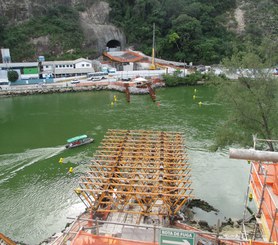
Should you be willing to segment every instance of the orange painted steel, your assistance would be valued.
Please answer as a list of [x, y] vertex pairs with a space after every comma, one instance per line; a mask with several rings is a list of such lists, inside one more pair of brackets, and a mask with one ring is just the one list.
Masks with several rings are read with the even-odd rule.
[[0, 244], [5, 245], [16, 245], [16, 243], [9, 238], [4, 235], [1, 233], [0, 234]]
[[209, 244], [234, 245], [276, 245], [276, 242], [257, 241], [255, 240], [248, 240], [232, 239], [234, 238], [228, 239], [229, 238], [224, 239], [220, 237], [218, 238], [217, 239], [216, 234], [211, 234], [207, 232], [203, 232], [202, 230], [198, 229], [187, 224], [176, 222], [175, 224], [175, 228], [176, 228], [189, 231], [192, 232], [194, 232], [199, 235], [198, 236], [201, 241], [203, 239], [209, 241], [209, 242], [205, 244]]
[[130, 96], [129, 83], [126, 83], [124, 84], [126, 96], [127, 100], [127, 102], [130, 102]]
[[174, 217], [191, 196], [191, 191], [190, 170], [186, 155], [182, 134], [178, 132], [169, 132], [138, 130], [109, 130], [95, 154], [90, 169], [86, 175], [81, 177], [79, 184], [80, 186], [76, 191], [86, 206], [96, 212], [121, 212], [143, 216], [157, 215], [161, 217]]
[[147, 88], [148, 86], [149, 93], [153, 101], [157, 100], [156, 99], [156, 95], [154, 90], [151, 85], [151, 83], [147, 83]]
[[[118, 238], [110, 236], [97, 235], [93, 234], [80, 230], [76, 235], [74, 239], [69, 243], [72, 245], [91, 245], [95, 244], [100, 245], [136, 245], [134, 244], [141, 245], [158, 245], [158, 242], [127, 240], [129, 239]], [[207, 232], [203, 232], [203, 231], [188, 225], [176, 222], [174, 227], [182, 230], [186, 230], [192, 232], [196, 234], [196, 240], [202, 242], [196, 244], [210, 244], [233, 245], [275, 245], [275, 242], [271, 242], [247, 240], [226, 239], [216, 237], [216, 234], [211, 234]]]
[[278, 164], [276, 164], [274, 170], [274, 176], [273, 189], [274, 195], [275, 193], [278, 197]]
[[148, 242], [136, 241], [128, 240], [120, 238], [113, 237], [109, 236], [100, 236], [87, 233], [83, 231], [79, 231], [75, 238], [71, 243], [71, 245], [94, 245], [92, 244], [101, 245], [147, 245], [158, 245], [158, 243], [156, 242]]
[[278, 167], [278, 163], [274, 164], [266, 163], [252, 162], [252, 170], [251, 175], [252, 177], [250, 181], [250, 186], [253, 192], [254, 199], [258, 209], [259, 214], [258, 215], [261, 221], [260, 227], [265, 235], [267, 240], [272, 241], [278, 241], [278, 195], [276, 194], [277, 182]]
[[105, 52], [102, 54], [110, 59], [110, 60], [120, 62], [136, 62], [141, 61], [144, 57], [141, 55], [135, 52], [129, 51], [123, 51], [123, 55], [121, 56], [114, 56], [110, 53], [109, 52]]

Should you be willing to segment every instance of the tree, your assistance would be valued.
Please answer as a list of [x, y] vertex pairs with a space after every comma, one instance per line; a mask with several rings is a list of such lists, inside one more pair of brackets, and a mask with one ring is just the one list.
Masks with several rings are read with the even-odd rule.
[[[229, 113], [228, 120], [219, 127], [217, 132], [216, 141], [217, 146], [222, 146], [233, 143], [239, 143], [249, 145], [253, 145], [250, 141], [253, 135], [257, 134], [258, 138], [273, 140], [278, 138], [278, 133], [277, 120], [278, 122], [277, 106], [278, 84], [270, 68], [273, 67], [271, 63], [272, 59], [265, 57], [266, 51], [260, 53], [259, 50], [251, 50], [244, 52], [237, 52], [229, 59], [226, 58], [223, 62], [223, 66], [227, 69], [228, 72], [239, 77], [236, 80], [222, 79], [219, 86], [218, 98], [229, 105]], [[272, 142], [268, 142], [269, 150], [274, 151], [274, 146]]]
[[174, 32], [168, 35], [168, 42], [171, 43], [175, 43], [177, 48], [178, 48], [179, 52], [180, 50], [180, 48], [177, 42], [178, 39], [179, 41], [180, 37], [176, 32]]
[[13, 70], [9, 70], [11, 71], [8, 71], [8, 79], [10, 82], [14, 82], [18, 80], [19, 76], [17, 72]]
[[6, 17], [2, 16], [0, 16], [0, 46], [4, 45], [3, 44], [4, 36], [4, 32], [7, 24], [7, 20]]

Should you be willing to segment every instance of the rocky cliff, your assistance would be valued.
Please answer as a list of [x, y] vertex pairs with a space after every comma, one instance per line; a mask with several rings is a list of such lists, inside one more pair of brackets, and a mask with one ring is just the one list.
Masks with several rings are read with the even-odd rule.
[[35, 15], [42, 14], [44, 13], [46, 8], [53, 5], [54, 4], [73, 5], [78, 3], [79, 2], [85, 2], [81, 0], [46, 0], [48, 1], [42, 0], [24, 0], [20, 1], [16, 0], [0, 0], [0, 6], [1, 14], [6, 17], [10, 23], [15, 23], [19, 22], [24, 21]]
[[[125, 47], [125, 36], [122, 30], [109, 23], [108, 19], [110, 10], [109, 4], [106, 1], [92, 0], [24, 0], [20, 1], [16, 0], [0, 0], [0, 5], [1, 15], [5, 17], [9, 24], [21, 23], [28, 20], [32, 17], [37, 16], [42, 16], [49, 7], [57, 5], [65, 5], [74, 7], [79, 10], [79, 22], [85, 37], [85, 41], [84, 46], [91, 50], [95, 50], [97, 55], [101, 54], [106, 48], [107, 43], [112, 40], [116, 40], [119, 45], [123, 48]], [[47, 49], [51, 44], [48, 36], [41, 36], [34, 39], [30, 38], [30, 43], [36, 46], [37, 55], [42, 51]], [[57, 50], [58, 54], [61, 50]]]
[[43, 0], [20, 0], [22, 1], [14, 0], [0, 0], [0, 5], [1, 15], [5, 16], [8, 18], [9, 22], [14, 22], [12, 23], [23, 21], [28, 19], [33, 16], [39, 15], [43, 15], [48, 7], [54, 6], [57, 5], [63, 5], [75, 7], [82, 7], [87, 8], [93, 5], [94, 4], [99, 2], [99, 0]]
[[109, 23], [108, 18], [110, 9], [108, 3], [103, 1], [99, 2], [95, 3], [85, 11], [80, 13], [80, 20], [87, 44], [88, 45], [92, 44], [96, 45], [96, 49], [100, 52], [105, 51], [107, 43], [110, 41], [117, 41], [120, 45], [123, 50], [126, 44], [125, 37], [124, 33], [120, 29]]

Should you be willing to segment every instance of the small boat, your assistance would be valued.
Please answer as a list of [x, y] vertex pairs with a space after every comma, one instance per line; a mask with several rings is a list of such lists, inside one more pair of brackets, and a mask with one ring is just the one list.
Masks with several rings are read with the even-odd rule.
[[67, 140], [67, 143], [65, 147], [68, 148], [73, 148], [83, 145], [91, 143], [95, 140], [94, 139], [89, 137], [86, 135], [82, 135], [78, 136], [71, 138]]

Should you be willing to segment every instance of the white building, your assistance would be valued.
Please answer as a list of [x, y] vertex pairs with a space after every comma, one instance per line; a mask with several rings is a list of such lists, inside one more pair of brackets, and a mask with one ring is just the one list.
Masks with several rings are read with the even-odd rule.
[[0, 70], [3, 78], [7, 77], [7, 71], [11, 69], [17, 71], [19, 75], [19, 79], [26, 79], [39, 78], [40, 74], [42, 78], [51, 77], [66, 77], [86, 75], [90, 73], [94, 72], [93, 63], [92, 61], [84, 58], [80, 58], [75, 60], [69, 61], [42, 61], [41, 64], [38, 62], [33, 62], [11, 63], [0, 63]]
[[71, 61], [48, 61], [42, 62], [43, 69], [43, 73], [46, 77], [48, 75], [52, 75], [55, 77], [64, 77], [77, 76], [86, 75], [87, 73], [94, 72], [92, 61], [87, 59], [81, 58], [79, 58], [79, 59]]

